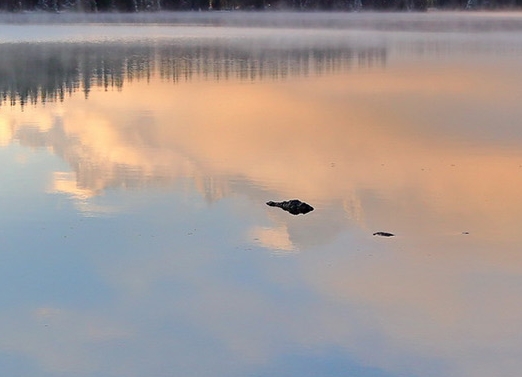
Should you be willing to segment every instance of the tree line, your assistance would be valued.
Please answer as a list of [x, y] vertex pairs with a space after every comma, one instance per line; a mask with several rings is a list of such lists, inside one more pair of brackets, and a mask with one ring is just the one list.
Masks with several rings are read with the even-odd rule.
[[341, 10], [349, 11], [368, 10], [417, 10], [422, 11], [432, 7], [444, 9], [489, 8], [513, 8], [522, 6], [522, 0], [0, 0], [0, 10], [13, 12], [18, 11], [47, 11], [54, 12], [67, 11], [90, 12], [151, 12], [163, 10], [176, 11], [200, 10], [204, 11], [215, 10]]

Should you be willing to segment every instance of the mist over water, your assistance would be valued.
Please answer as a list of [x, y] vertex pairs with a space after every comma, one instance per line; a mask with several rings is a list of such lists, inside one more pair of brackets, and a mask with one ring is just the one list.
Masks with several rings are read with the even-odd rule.
[[[331, 14], [165, 13], [150, 14], [44, 14], [0, 15], [0, 159], [0, 240], [2, 244], [0, 270], [0, 370], [9, 375], [46, 376], [300, 376], [421, 377], [518, 376], [521, 367], [522, 309], [519, 298], [522, 276], [520, 225], [522, 218], [521, 94], [522, 18], [518, 13]], [[265, 203], [297, 198], [315, 207], [305, 215], [293, 215]], [[391, 232], [395, 237], [373, 236], [378, 232]]]
[[132, 25], [185, 26], [261, 28], [279, 28], [315, 29], [319, 32], [325, 29], [354, 30], [372, 30], [434, 32], [484, 32], [499, 31], [516, 32], [522, 30], [521, 11], [473, 12], [444, 11], [391, 13], [380, 12], [253, 12], [238, 11], [234, 12], [167, 12], [114, 13], [79, 13], [73, 12], [51, 13], [44, 12], [0, 13], [0, 22], [11, 26], [16, 24], [31, 25], [39, 24], [66, 25], [103, 24], [107, 25], [122, 24]]
[[[354, 14], [319, 13], [295, 14], [235, 13], [231, 14], [213, 13], [160, 13], [149, 14], [37, 14], [3, 15], [7, 22], [0, 25], [0, 63], [3, 99], [11, 103], [55, 99], [77, 90], [83, 90], [87, 95], [92, 85], [121, 87], [126, 80], [145, 78], [158, 73], [163, 79], [186, 80], [196, 76], [217, 79], [236, 77], [253, 80], [266, 78], [279, 79], [290, 76], [303, 76], [337, 72], [346, 72], [352, 69], [384, 67], [390, 59], [405, 64], [412, 59], [453, 58], [463, 56], [478, 60], [489, 59], [496, 54], [517, 57], [522, 53], [522, 44], [517, 32], [521, 18], [509, 13], [487, 14], [440, 13], [426, 14], [395, 14], [391, 17], [378, 13]], [[22, 65], [15, 63], [22, 58], [26, 63]], [[48, 74], [57, 75], [49, 81]]]

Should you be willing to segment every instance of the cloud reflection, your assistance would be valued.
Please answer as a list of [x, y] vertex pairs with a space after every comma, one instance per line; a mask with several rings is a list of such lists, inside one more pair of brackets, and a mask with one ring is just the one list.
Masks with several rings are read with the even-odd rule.
[[[425, 70], [410, 67], [365, 75], [347, 74], [278, 83], [263, 82], [252, 87], [232, 78], [225, 84], [203, 80], [174, 86], [158, 77], [132, 83], [124, 91], [92, 92], [87, 102], [79, 95], [72, 95], [65, 107], [59, 103], [25, 109], [23, 117], [5, 112], [2, 118], [2, 134], [18, 140], [24, 145], [49, 147], [68, 162], [75, 172], [76, 189], [72, 179], [55, 179], [54, 189], [84, 200], [112, 187], [140, 188], [149, 183], [169, 185], [180, 178], [190, 177], [211, 202], [234, 192], [229, 182], [242, 181], [259, 186], [265, 192], [259, 200], [299, 197], [323, 207], [345, 208], [347, 218], [373, 230], [382, 227], [402, 233], [427, 234], [433, 229], [442, 234], [469, 231], [488, 237], [515, 237], [517, 220], [521, 210], [517, 197], [519, 157], [515, 147], [519, 138], [513, 127], [520, 115], [513, 101], [517, 76], [512, 66], [506, 66], [502, 74], [487, 75], [488, 64], [474, 67], [453, 66], [451, 71], [435, 67], [433, 74], [424, 74]], [[495, 141], [488, 143], [492, 118], [503, 118], [501, 125], [495, 129]], [[493, 99], [483, 95], [484, 88], [501, 86], [505, 89]], [[467, 111], [468, 104], [481, 104], [484, 115]], [[386, 214], [398, 211], [402, 216], [391, 221]]]

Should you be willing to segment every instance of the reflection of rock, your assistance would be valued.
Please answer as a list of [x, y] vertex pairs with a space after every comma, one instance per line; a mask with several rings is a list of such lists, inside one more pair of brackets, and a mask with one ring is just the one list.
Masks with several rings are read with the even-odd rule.
[[289, 212], [294, 215], [305, 214], [314, 210], [314, 208], [306, 203], [300, 201], [300, 200], [295, 199], [287, 201], [279, 202], [268, 201], [266, 204], [270, 206], [282, 208], [284, 210]]

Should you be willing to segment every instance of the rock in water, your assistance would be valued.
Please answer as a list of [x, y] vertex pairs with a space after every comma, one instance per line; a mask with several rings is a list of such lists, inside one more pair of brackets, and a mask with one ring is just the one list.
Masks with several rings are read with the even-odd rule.
[[314, 208], [308, 204], [300, 201], [300, 200], [295, 199], [293, 200], [278, 202], [269, 201], [269, 202], [265, 203], [270, 206], [282, 208], [284, 210], [294, 215], [305, 214], [314, 210]]
[[372, 234], [375, 236], [390, 237], [396, 236], [392, 233], [384, 232], [377, 232]]

